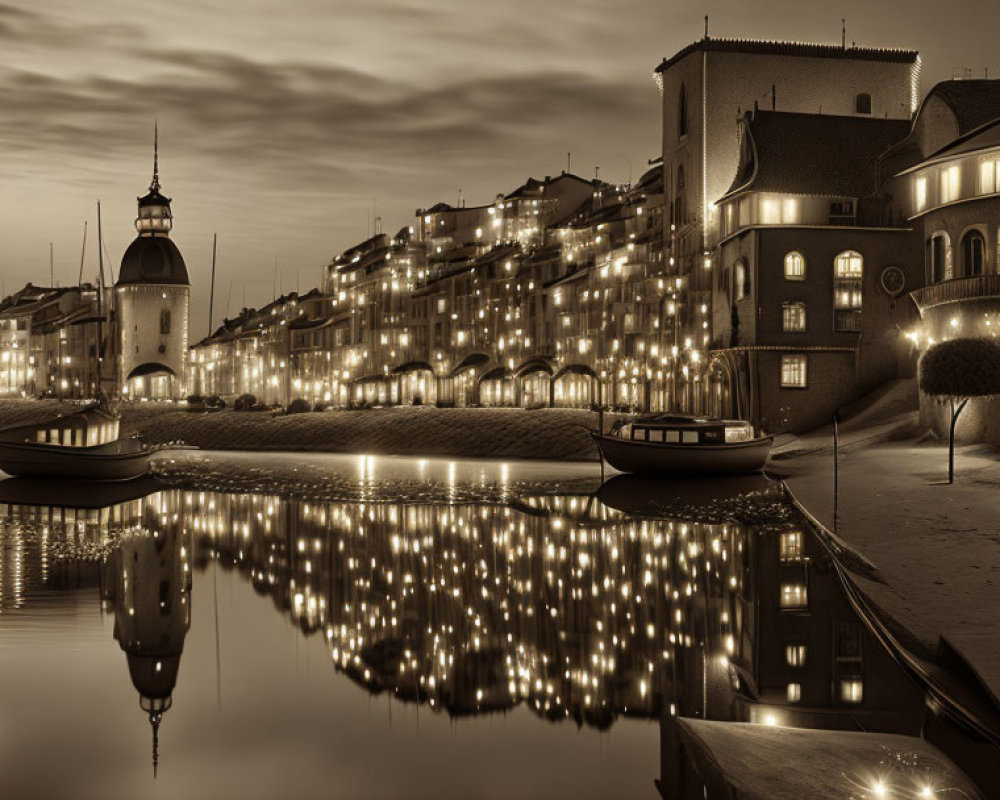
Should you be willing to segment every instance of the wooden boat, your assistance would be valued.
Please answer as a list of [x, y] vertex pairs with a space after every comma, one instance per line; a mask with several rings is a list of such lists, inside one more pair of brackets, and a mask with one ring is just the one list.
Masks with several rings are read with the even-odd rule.
[[65, 478], [94, 481], [121, 481], [138, 477], [148, 473], [151, 450], [136, 439], [118, 439], [119, 419], [96, 404], [43, 422], [0, 430], [0, 470], [10, 475], [22, 477]]
[[767, 461], [772, 443], [771, 436], [755, 436], [752, 426], [745, 421], [716, 419], [674, 414], [654, 414], [616, 422], [607, 434], [591, 433], [603, 458], [613, 467], [623, 472], [640, 473], [729, 474], [761, 471]]

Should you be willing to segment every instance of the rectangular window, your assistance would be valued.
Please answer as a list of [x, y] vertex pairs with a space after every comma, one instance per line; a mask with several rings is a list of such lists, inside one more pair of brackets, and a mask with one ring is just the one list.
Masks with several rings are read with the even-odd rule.
[[806, 660], [806, 645], [796, 644], [792, 645], [786, 645], [785, 650], [785, 655], [786, 665], [790, 667], [800, 668], [805, 666]]
[[787, 702], [792, 703], [798, 703], [801, 699], [801, 685], [798, 683], [789, 683], [787, 686]]
[[846, 251], [835, 258], [834, 303], [834, 329], [838, 331], [861, 331], [863, 257], [855, 251]]
[[806, 308], [804, 303], [800, 302], [788, 302], [783, 304], [782, 311], [782, 328], [784, 332], [804, 332], [806, 329]]
[[979, 174], [979, 194], [991, 194], [998, 191], [997, 178], [1000, 177], [1000, 172], [997, 161], [989, 160], [980, 163]]
[[781, 211], [778, 201], [773, 199], [762, 199], [760, 208], [761, 218], [761, 223], [769, 225], [781, 223], [780, 211]]
[[927, 181], [926, 177], [919, 177], [914, 184], [914, 200], [915, 210], [919, 212], [925, 209], [927, 202]]
[[781, 387], [786, 388], [805, 388], [807, 385], [807, 357], [804, 355], [783, 355], [781, 359]]
[[846, 703], [857, 704], [862, 702], [863, 696], [863, 681], [859, 678], [855, 678], [840, 681], [840, 701]]
[[171, 312], [167, 309], [162, 309], [160, 317], [160, 331], [161, 335], [169, 335], [171, 328]]
[[800, 561], [803, 557], [803, 546], [802, 533], [799, 531], [787, 531], [781, 533], [779, 543], [780, 548], [779, 552], [780, 560], [785, 562], [790, 561]]
[[959, 199], [960, 191], [960, 167], [956, 165], [942, 169], [940, 173], [940, 203], [948, 203]]
[[782, 205], [782, 222], [785, 224], [797, 224], [799, 221], [799, 201], [795, 198], [784, 198]]
[[808, 597], [807, 588], [804, 583], [785, 583], [781, 585], [780, 608], [792, 610], [806, 608], [808, 604]]

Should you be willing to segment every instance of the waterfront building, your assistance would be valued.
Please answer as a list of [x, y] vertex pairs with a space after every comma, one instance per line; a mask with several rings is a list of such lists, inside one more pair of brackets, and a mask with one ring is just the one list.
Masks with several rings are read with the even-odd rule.
[[97, 363], [98, 337], [102, 329], [106, 338], [111, 335], [110, 328], [100, 326], [105, 319], [98, 309], [98, 290], [90, 284], [70, 287], [37, 287], [30, 284], [0, 302], [0, 396], [19, 397], [44, 395], [62, 398], [94, 397], [98, 388]]
[[771, 432], [802, 432], [829, 422], [837, 410], [888, 380], [914, 375], [913, 349], [899, 334], [914, 323], [915, 315], [902, 290], [923, 285], [919, 242], [909, 228], [882, 225], [877, 169], [879, 155], [910, 132], [908, 120], [808, 114], [758, 110], [746, 113], [742, 122], [740, 160], [728, 192], [719, 199], [720, 240], [713, 252], [714, 276], [711, 299], [713, 333], [708, 384], [712, 410], [718, 415], [745, 418]]
[[[926, 285], [915, 287], [910, 295], [921, 315], [920, 324], [907, 332], [921, 350], [932, 343], [955, 338], [997, 338], [1000, 321], [1000, 80], [954, 80], [937, 84], [928, 94], [915, 119], [911, 133], [882, 159], [892, 202], [891, 213], [904, 219], [919, 232], [923, 253], [916, 261], [924, 272]], [[971, 400], [959, 421], [957, 434], [966, 440], [1000, 442], [996, 399], [978, 398]], [[921, 422], [947, 436], [949, 417], [947, 410], [934, 400], [921, 396]]]
[[[705, 351], [711, 339], [700, 309], [710, 307], [718, 267], [712, 255], [722, 231], [718, 201], [727, 193], [740, 161], [739, 129], [741, 115], [758, 107], [787, 112], [909, 120], [918, 103], [920, 60], [916, 51], [831, 45], [711, 38], [707, 35], [662, 62], [654, 71], [662, 96], [662, 161], [664, 188], [669, 201], [664, 207], [667, 254], [671, 274], [682, 281], [677, 323], [688, 351]], [[699, 402], [693, 393], [682, 399], [687, 408]]]
[[138, 235], [125, 251], [115, 286], [115, 302], [118, 328], [119, 390], [128, 399], [176, 399], [183, 396], [187, 373], [189, 300], [190, 284], [184, 258], [169, 236], [173, 223], [170, 199], [161, 193], [158, 171], [158, 154], [154, 145], [153, 177], [147, 194], [138, 199], [138, 214], [135, 224]]

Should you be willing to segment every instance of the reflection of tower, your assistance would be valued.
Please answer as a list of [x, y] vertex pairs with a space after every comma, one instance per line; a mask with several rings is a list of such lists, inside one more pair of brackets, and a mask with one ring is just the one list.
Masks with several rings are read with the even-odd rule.
[[121, 391], [132, 397], [175, 398], [181, 395], [185, 375], [188, 332], [189, 280], [186, 266], [179, 250], [168, 236], [172, 226], [171, 199], [161, 194], [158, 173], [158, 149], [154, 142], [154, 167], [149, 192], [138, 200], [138, 216], [135, 222], [138, 236], [125, 251], [115, 287], [118, 319]]
[[140, 695], [140, 706], [148, 715], [153, 733], [153, 764], [155, 773], [158, 761], [158, 729], [163, 714], [170, 709], [185, 637], [190, 625], [191, 574], [189, 565], [190, 547], [180, 523], [158, 515], [158, 510], [150, 503], [144, 510], [142, 532], [124, 541], [108, 562], [105, 586], [115, 613], [114, 635], [126, 655], [131, 680]]

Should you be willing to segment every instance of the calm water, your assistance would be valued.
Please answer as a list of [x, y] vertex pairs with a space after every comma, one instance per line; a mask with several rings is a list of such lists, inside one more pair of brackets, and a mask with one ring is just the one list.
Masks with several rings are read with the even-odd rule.
[[6, 482], [0, 485], [0, 791], [3, 797], [656, 797], [674, 792], [672, 716], [918, 734], [927, 722], [923, 691], [905, 677], [853, 613], [827, 553], [783, 499], [779, 486], [761, 479], [699, 487], [620, 477], [600, 489], [590, 473], [543, 465], [521, 479], [508, 466], [344, 459], [322, 463], [284, 459], [280, 464], [196, 462], [174, 466], [172, 482], [97, 491]]

